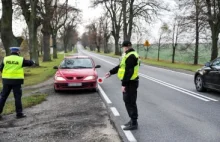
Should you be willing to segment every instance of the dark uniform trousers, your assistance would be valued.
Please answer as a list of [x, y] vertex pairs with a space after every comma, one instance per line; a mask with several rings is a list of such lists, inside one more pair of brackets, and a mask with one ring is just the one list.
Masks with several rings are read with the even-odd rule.
[[129, 81], [128, 85], [125, 88], [125, 92], [123, 92], [123, 99], [125, 103], [126, 109], [128, 113], [128, 114], [132, 121], [136, 121], [138, 118], [138, 113], [136, 101], [137, 99], [137, 89], [139, 85], [139, 81], [137, 80], [132, 80], [133, 81]]
[[22, 95], [21, 84], [3, 84], [3, 89], [0, 95], [0, 114], [2, 113], [5, 103], [12, 89], [13, 91], [13, 92], [15, 100], [16, 111], [17, 115], [18, 115], [22, 113], [22, 106], [21, 99]]

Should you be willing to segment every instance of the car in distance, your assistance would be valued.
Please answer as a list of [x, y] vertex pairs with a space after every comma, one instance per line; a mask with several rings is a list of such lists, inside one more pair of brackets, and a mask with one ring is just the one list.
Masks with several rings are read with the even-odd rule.
[[87, 56], [66, 56], [59, 66], [55, 66], [54, 69], [58, 69], [57, 70], [54, 77], [54, 88], [55, 92], [63, 90], [80, 90], [89, 89], [95, 91], [97, 90], [97, 79], [98, 77], [96, 69], [102, 67], [99, 65], [95, 65], [94, 61], [91, 57]]
[[207, 90], [205, 89], [217, 90], [215, 91], [220, 91], [220, 57], [219, 57], [214, 60], [210, 62], [207, 62], [204, 67], [200, 68], [202, 69], [197, 70], [195, 74], [194, 79], [195, 86], [197, 91], [202, 92]]

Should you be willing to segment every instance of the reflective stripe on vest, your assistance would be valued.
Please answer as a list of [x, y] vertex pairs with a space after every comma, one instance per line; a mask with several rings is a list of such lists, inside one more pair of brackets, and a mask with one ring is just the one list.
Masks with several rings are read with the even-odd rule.
[[137, 64], [134, 68], [134, 72], [131, 78], [129, 79], [132, 80], [133, 80], [137, 78], [138, 76], [139, 66], [140, 62], [138, 53], [134, 51], [130, 52], [123, 57], [120, 64], [120, 67], [117, 74], [119, 79], [122, 80], [124, 77], [126, 65], [126, 60], [129, 56], [133, 54], [134, 56], [135, 54], [135, 56], [138, 60]]
[[2, 78], [7, 79], [24, 79], [24, 71], [22, 67], [23, 61], [23, 57], [20, 57], [16, 55], [11, 55], [6, 57], [5, 56], [3, 63], [4, 61], [4, 67], [2, 73]]

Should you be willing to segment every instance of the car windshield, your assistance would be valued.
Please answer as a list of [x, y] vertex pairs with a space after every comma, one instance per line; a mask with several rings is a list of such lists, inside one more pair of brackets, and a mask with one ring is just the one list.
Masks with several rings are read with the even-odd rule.
[[93, 68], [93, 65], [91, 59], [87, 58], [67, 58], [65, 59], [61, 62], [60, 67], [62, 69], [74, 69], [89, 68]]
[[220, 66], [220, 58], [217, 58], [217, 59], [213, 61], [212, 66]]

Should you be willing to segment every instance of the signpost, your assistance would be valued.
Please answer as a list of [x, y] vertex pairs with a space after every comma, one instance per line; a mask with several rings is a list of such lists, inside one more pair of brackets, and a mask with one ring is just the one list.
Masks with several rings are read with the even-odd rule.
[[144, 44], [145, 48], [146, 46], [145, 51], [146, 51], [145, 55], [145, 59], [147, 59], [147, 56], [150, 44], [148, 40], [146, 40]]

